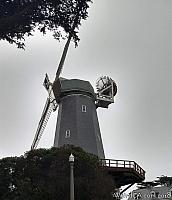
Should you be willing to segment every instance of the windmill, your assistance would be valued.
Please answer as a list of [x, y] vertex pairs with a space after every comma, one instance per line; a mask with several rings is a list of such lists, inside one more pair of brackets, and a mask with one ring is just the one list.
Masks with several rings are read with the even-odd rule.
[[56, 74], [54, 82], [50, 82], [48, 75], [46, 74], [43, 84], [47, 91], [48, 95], [42, 115], [38, 125], [36, 133], [32, 144], [31, 149], [36, 149], [46, 126], [51, 113], [56, 111], [58, 106], [58, 113], [54, 141], [54, 147], [60, 147], [64, 145], [72, 145], [80, 147], [87, 152], [99, 156], [100, 166], [105, 170], [113, 177], [117, 187], [119, 188], [122, 186], [130, 184], [123, 192], [125, 191], [135, 183], [142, 182], [145, 178], [145, 171], [133, 161], [105, 159], [104, 151], [100, 131], [97, 113], [97, 108], [108, 108], [110, 104], [114, 103], [114, 97], [117, 92], [117, 86], [114, 80], [106, 76], [101, 76], [96, 83], [96, 93], [89, 81], [77, 79], [67, 79], [60, 76], [63, 68], [64, 63], [75, 26], [75, 21], [70, 33], [63, 52]]
[[52, 111], [56, 111], [59, 106], [58, 113], [57, 122], [55, 134], [54, 145], [56, 147], [60, 147], [66, 144], [70, 144], [76, 146], [82, 147], [86, 152], [92, 153], [96, 155], [101, 158], [105, 158], [104, 153], [97, 114], [97, 107], [108, 108], [109, 104], [114, 103], [114, 97], [117, 92], [117, 87], [114, 81], [110, 78], [106, 76], [103, 76], [98, 79], [96, 85], [97, 91], [95, 94], [93, 87], [88, 81], [76, 79], [67, 79], [60, 77], [60, 76], [67, 52], [71, 38], [69, 37], [64, 49], [62, 56], [56, 75], [55, 81], [51, 83], [47, 74], [46, 75], [43, 84], [48, 92], [48, 96], [43, 111], [31, 148], [32, 149], [36, 148], [40, 140]]
[[97, 107], [108, 108], [109, 104], [114, 103], [114, 97], [117, 92], [117, 87], [114, 81], [110, 78], [106, 76], [103, 76], [98, 79], [96, 84], [97, 90], [95, 94], [93, 87], [88, 81], [76, 79], [67, 79], [60, 77], [62, 70], [69, 46], [71, 40], [78, 20], [79, 14], [75, 18], [73, 25], [70, 32], [57, 70], [55, 79], [53, 83], [51, 83], [47, 74], [46, 75], [43, 84], [48, 92], [48, 96], [43, 111], [31, 148], [32, 149], [36, 148], [40, 140], [52, 111], [56, 111], [59, 106], [58, 113], [57, 122], [55, 134], [54, 145], [55, 147], [59, 147], [68, 144], [81, 147], [87, 152], [92, 153], [96, 155], [101, 158], [105, 158], [104, 153], [97, 114]]

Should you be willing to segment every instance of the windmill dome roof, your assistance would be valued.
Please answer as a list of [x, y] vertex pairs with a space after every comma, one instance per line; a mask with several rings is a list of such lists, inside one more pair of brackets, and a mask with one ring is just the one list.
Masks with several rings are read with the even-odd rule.
[[94, 97], [95, 97], [95, 93], [93, 88], [89, 81], [82, 80], [78, 79], [68, 79], [60, 78], [61, 89], [61, 93], [85, 93], [93, 96]]

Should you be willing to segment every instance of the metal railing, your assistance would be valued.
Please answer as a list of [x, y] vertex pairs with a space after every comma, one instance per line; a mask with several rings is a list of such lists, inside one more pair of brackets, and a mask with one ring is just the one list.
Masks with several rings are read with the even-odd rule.
[[125, 160], [121, 160], [105, 159], [100, 159], [100, 162], [101, 166], [116, 168], [123, 168], [132, 169], [138, 173], [140, 175], [144, 177], [145, 177], [145, 172], [136, 162], [132, 161]]

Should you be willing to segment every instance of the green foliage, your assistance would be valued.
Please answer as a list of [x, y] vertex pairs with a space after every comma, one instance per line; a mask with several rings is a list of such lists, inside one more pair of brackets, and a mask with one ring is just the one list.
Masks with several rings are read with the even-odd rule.
[[0, 39], [8, 41], [10, 43], [15, 43], [20, 48], [24, 48], [24, 36], [28, 36], [32, 35], [33, 31], [37, 28], [44, 34], [46, 33], [46, 29], [52, 31], [55, 38], [59, 39], [63, 37], [61, 32], [59, 28], [60, 27], [68, 34], [72, 34], [73, 39], [76, 45], [79, 39], [76, 32], [74, 28], [78, 29], [81, 22], [81, 18], [85, 20], [88, 16], [87, 8], [88, 10], [89, 5], [88, 5], [91, 0], [0, 0]]
[[68, 159], [71, 152], [75, 157], [74, 169], [75, 185], [75, 200], [108, 200], [113, 199], [111, 193], [114, 188], [114, 183], [110, 176], [107, 175], [99, 166], [99, 162], [97, 157], [91, 154], [85, 153], [82, 149], [78, 147], [69, 146], [65, 146], [62, 148], [40, 149], [34, 150], [27, 152], [24, 156], [18, 157], [4, 158], [0, 160], [0, 199], [3, 200], [58, 200], [68, 200], [69, 198], [70, 168]]
[[170, 187], [172, 186], [172, 177], [161, 175], [163, 176], [157, 177], [159, 179], [147, 182], [142, 182], [137, 185], [138, 189], [141, 189], [153, 187], [160, 185]]
[[159, 185], [172, 186], [172, 177], [164, 176], [164, 175], [160, 177], [157, 177], [158, 179], [159, 180], [155, 180], [155, 182], [161, 184]]

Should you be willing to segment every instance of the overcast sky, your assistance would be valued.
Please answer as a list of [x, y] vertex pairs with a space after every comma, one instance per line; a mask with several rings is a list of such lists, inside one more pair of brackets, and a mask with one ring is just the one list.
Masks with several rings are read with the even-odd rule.
[[[172, 25], [172, 0], [94, 0], [94, 2], [89, 10], [89, 17], [87, 21], [83, 22], [79, 35], [81, 40], [77, 49], [71, 44], [63, 72], [62, 76], [68, 78], [77, 78], [87, 80], [91, 82], [94, 87], [97, 79], [103, 75], [107, 75], [114, 79], [118, 86], [118, 92], [114, 103], [107, 109], [98, 109], [99, 120], [106, 158], [134, 160], [146, 170], [146, 179], [150, 180], [154, 179], [158, 176], [165, 175], [172, 176], [172, 101], [172, 33], [171, 29]], [[0, 157], [21, 155], [25, 152], [29, 150], [47, 97], [47, 93], [42, 84], [46, 72], [53, 82], [57, 65], [59, 61], [64, 44], [56, 41], [50, 34], [43, 36], [37, 32], [34, 36], [26, 40], [26, 51], [20, 50], [6, 42], [0, 41], [0, 100]], [[53, 144], [57, 114], [55, 111], [52, 115], [39, 145], [39, 147], [51, 147]]]

